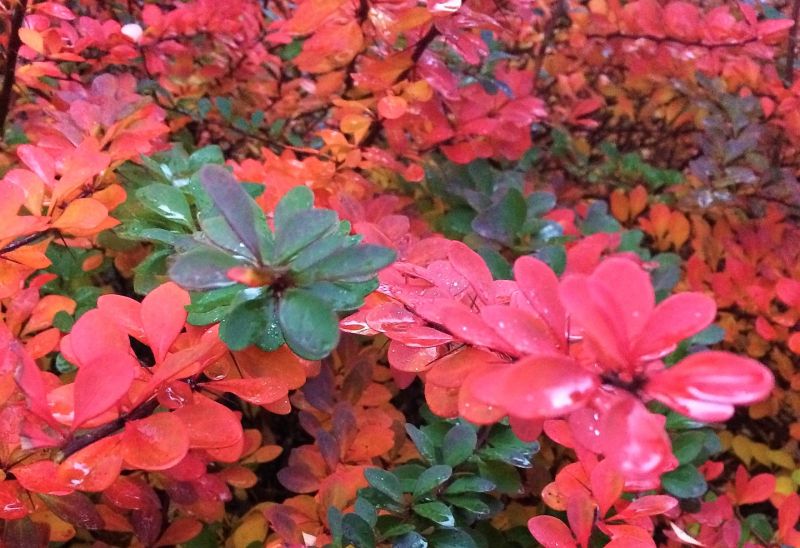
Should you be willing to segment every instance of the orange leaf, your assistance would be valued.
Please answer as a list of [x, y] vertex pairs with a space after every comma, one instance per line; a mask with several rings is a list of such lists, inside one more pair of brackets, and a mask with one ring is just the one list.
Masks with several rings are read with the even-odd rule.
[[126, 423], [122, 439], [121, 451], [124, 461], [129, 467], [145, 470], [162, 470], [172, 467], [182, 460], [189, 448], [189, 435], [183, 421], [172, 413], [159, 413], [146, 418]]
[[86, 235], [99, 226], [108, 216], [108, 212], [105, 206], [96, 200], [89, 198], [81, 198], [73, 200], [53, 223], [53, 227], [69, 234], [78, 235]]
[[100, 440], [82, 449], [71, 455], [58, 466], [57, 475], [64, 483], [82, 491], [99, 492], [106, 490], [119, 476], [122, 465], [122, 457], [119, 450], [120, 442], [120, 436], [111, 436]]

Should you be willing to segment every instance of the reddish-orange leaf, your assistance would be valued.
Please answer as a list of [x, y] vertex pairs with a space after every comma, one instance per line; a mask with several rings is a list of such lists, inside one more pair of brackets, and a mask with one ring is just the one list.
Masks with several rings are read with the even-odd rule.
[[120, 436], [116, 435], [102, 439], [82, 449], [71, 455], [60, 464], [57, 471], [58, 478], [65, 483], [75, 489], [92, 492], [101, 492], [108, 488], [119, 476], [122, 465], [122, 457], [119, 450]]
[[172, 413], [159, 413], [146, 418], [126, 423], [125, 430], [122, 436], [121, 450], [125, 464], [130, 467], [145, 470], [163, 470], [173, 466], [182, 460], [189, 448], [189, 435], [183, 421]]
[[189, 294], [171, 281], [156, 288], [143, 300], [141, 310], [142, 323], [146, 334], [148, 343], [152, 349], [157, 362], [163, 361], [168, 350], [183, 328], [186, 320], [187, 314], [185, 307], [190, 304]]

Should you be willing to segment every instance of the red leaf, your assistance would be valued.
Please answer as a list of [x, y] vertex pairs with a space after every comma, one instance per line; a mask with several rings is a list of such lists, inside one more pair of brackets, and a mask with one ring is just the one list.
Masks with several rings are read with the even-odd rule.
[[122, 457], [119, 450], [120, 436], [111, 436], [100, 440], [88, 446], [83, 448], [71, 455], [59, 465], [57, 472], [59, 479], [71, 487], [82, 491], [97, 492], [104, 491], [115, 482], [119, 476], [122, 465]]
[[180, 419], [188, 433], [190, 448], [222, 448], [233, 445], [241, 440], [243, 436], [241, 423], [235, 414], [228, 408], [208, 398], [196, 395], [193, 404], [182, 406], [171, 414]]
[[141, 310], [142, 323], [147, 337], [147, 341], [153, 352], [157, 362], [163, 361], [169, 349], [183, 328], [186, 320], [187, 314], [185, 307], [190, 304], [189, 294], [171, 281], [156, 288], [143, 300]]
[[655, 306], [655, 295], [649, 275], [636, 263], [627, 259], [613, 257], [605, 260], [598, 266], [590, 277], [593, 294], [604, 293], [614, 304], [612, 311], [617, 322], [625, 326], [625, 333], [629, 341], [641, 333], [644, 326]]
[[666, 418], [662, 415], [650, 413], [640, 401], [630, 396], [625, 396], [604, 413], [599, 428], [603, 451], [610, 463], [622, 474], [626, 481], [636, 485], [639, 481], [647, 485], [658, 484], [658, 477], [663, 473], [677, 466], [677, 462], [672, 454], [670, 441], [664, 429]]
[[773, 388], [774, 378], [769, 370], [757, 361], [725, 352], [709, 351], [690, 355], [671, 368], [656, 372], [651, 377], [646, 388], [648, 394], [679, 412], [701, 421], [709, 422], [727, 420], [733, 413], [733, 405], [754, 403], [767, 397]]
[[263, 405], [274, 402], [287, 396], [288, 392], [288, 387], [278, 379], [264, 378], [249, 378], [247, 379], [227, 379], [213, 382], [203, 383], [204, 388], [216, 393], [228, 392], [234, 394], [240, 398], [256, 405]]
[[477, 293], [484, 301], [488, 301], [487, 291], [493, 282], [493, 277], [485, 262], [481, 256], [466, 245], [460, 242], [451, 242], [448, 248], [448, 258], [455, 271], [466, 279]]
[[65, 521], [77, 527], [92, 530], [102, 529], [104, 523], [93, 502], [84, 494], [78, 492], [74, 492], [70, 494], [62, 496], [55, 496], [42, 494], [38, 495], [52, 512]]
[[156, 547], [167, 546], [174, 546], [185, 543], [196, 537], [202, 531], [203, 527], [202, 523], [196, 519], [190, 518], [178, 518], [171, 522], [155, 545]]
[[16, 481], [5, 480], [0, 483], [0, 519], [14, 521], [27, 516], [29, 512], [21, 498], [22, 494], [19, 485]]
[[518, 286], [535, 311], [551, 328], [555, 330], [554, 335], [557, 340], [562, 341], [565, 334], [564, 330], [566, 322], [565, 311], [559, 296], [559, 281], [552, 269], [543, 261], [527, 256], [518, 258], [514, 264], [514, 276]]
[[105, 357], [82, 363], [75, 378], [74, 389], [74, 416], [72, 425], [73, 431], [87, 421], [101, 414], [112, 407], [126, 394], [132, 383], [136, 371], [139, 366], [137, 360], [128, 354], [110, 353]]
[[121, 451], [125, 463], [132, 468], [144, 470], [162, 470], [172, 467], [182, 460], [189, 448], [189, 435], [183, 421], [172, 413], [159, 413], [146, 418], [126, 423], [122, 439]]
[[613, 520], [632, 521], [637, 518], [653, 516], [663, 514], [677, 506], [678, 502], [675, 498], [665, 495], [649, 495], [637, 499], [633, 501], [626, 507], [612, 518]]
[[141, 318], [141, 303], [131, 298], [113, 294], [99, 296], [97, 303], [97, 308], [109, 318], [113, 318], [114, 323], [120, 326], [131, 336], [143, 342], [146, 342], [146, 337]]
[[387, 357], [391, 367], [400, 371], [417, 373], [425, 371], [432, 367], [440, 355], [440, 348], [436, 347], [418, 348], [410, 347], [395, 340], [390, 341]]
[[509, 345], [475, 313], [467, 306], [459, 302], [454, 301], [442, 303], [439, 307], [441, 323], [457, 338], [476, 346], [484, 347], [513, 354], [515, 350]]
[[[755, 476], [746, 481], [745, 485], [740, 487], [737, 480], [736, 493], [737, 502], [739, 505], [759, 503], [769, 499], [775, 493], [776, 483], [776, 479], [773, 474], [763, 473]], [[745, 470], [741, 465], [740, 469]]]
[[566, 524], [552, 516], [541, 515], [531, 518], [528, 522], [529, 531], [544, 548], [568, 548], [577, 547], [575, 540]]
[[128, 335], [124, 332], [111, 320], [99, 310], [95, 309], [87, 312], [80, 317], [73, 327], [69, 335], [62, 339], [62, 346], [64, 340], [68, 340], [69, 347], [80, 365], [108, 359], [109, 354], [119, 354], [125, 352], [130, 346]]
[[536, 315], [523, 309], [500, 305], [489, 305], [481, 309], [480, 313], [481, 317], [502, 339], [516, 350], [516, 355], [521, 356], [533, 354], [540, 354], [559, 353], [559, 340], [553, 338], [552, 332], [547, 324]]
[[40, 493], [58, 495], [70, 494], [73, 490], [56, 476], [57, 465], [51, 460], [41, 460], [30, 464], [20, 465], [11, 468], [11, 471], [19, 482], [22, 487], [29, 491]]
[[501, 405], [508, 410], [509, 415], [530, 419], [541, 418], [551, 418], [561, 416], [581, 407], [587, 403], [599, 386], [599, 379], [594, 375], [584, 370], [572, 359], [562, 356], [532, 356], [498, 370], [495, 375], [486, 377], [474, 397], [488, 404]]
[[580, 546], [588, 546], [588, 541], [594, 525], [596, 508], [588, 494], [580, 494], [569, 498], [567, 505], [567, 514], [570, 527], [574, 532]]
[[590, 476], [591, 489], [599, 508], [600, 518], [604, 517], [609, 510], [623, 493], [624, 485], [624, 479], [615, 467], [607, 460], [603, 460], [596, 465], [592, 470]]
[[716, 315], [716, 304], [713, 299], [699, 293], [686, 292], [673, 295], [663, 301], [656, 306], [643, 328], [638, 338], [634, 344], [633, 352], [634, 356], [641, 356], [645, 359], [654, 359], [671, 352], [680, 341], [701, 331], [713, 322]]

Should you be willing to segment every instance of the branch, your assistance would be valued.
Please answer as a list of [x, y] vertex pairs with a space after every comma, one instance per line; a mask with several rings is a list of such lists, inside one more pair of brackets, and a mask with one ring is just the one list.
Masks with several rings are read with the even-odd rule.
[[738, 47], [753, 43], [758, 41], [758, 37], [755, 36], [738, 41], [726, 42], [707, 42], [700, 40], [688, 40], [680, 38], [664, 36], [659, 36], [645, 33], [643, 34], [629, 34], [621, 32], [614, 32], [606, 34], [591, 34], [586, 36], [589, 38], [604, 39], [608, 40], [613, 39], [640, 40], [640, 39], [650, 41], [656, 43], [670, 43], [684, 46], [708, 48], [709, 49], [729, 47]]
[[797, 44], [797, 35], [798, 19], [800, 16], [800, 0], [794, 0], [792, 7], [791, 18], [793, 22], [789, 35], [788, 48], [786, 63], [784, 69], [784, 79], [790, 87], [794, 82], [794, 68], [796, 56]]
[[563, 17], [568, 16], [568, 6], [566, 0], [558, 0], [555, 9], [545, 25], [543, 37], [535, 56], [536, 57], [533, 72], [533, 88], [536, 90], [540, 74], [543, 68], [546, 53], [547, 49], [554, 39], [558, 21]]
[[5, 123], [12, 106], [12, 91], [15, 79], [15, 73], [19, 50], [21, 46], [21, 41], [19, 33], [23, 23], [27, 7], [27, 0], [18, 0], [12, 18], [11, 28], [6, 59], [2, 89], [0, 89], [0, 142], [4, 137]]
[[157, 399], [152, 399], [141, 404], [128, 413], [120, 416], [115, 420], [91, 430], [85, 434], [72, 438], [63, 446], [59, 455], [59, 460], [64, 460], [81, 449], [115, 433], [124, 427], [126, 422], [144, 418], [152, 414], [159, 404]]
[[0, 249], [0, 256], [15, 250], [26, 245], [34, 243], [50, 235], [58, 233], [59, 232], [55, 229], [50, 228], [42, 231], [36, 232], [32, 234], [18, 238]]

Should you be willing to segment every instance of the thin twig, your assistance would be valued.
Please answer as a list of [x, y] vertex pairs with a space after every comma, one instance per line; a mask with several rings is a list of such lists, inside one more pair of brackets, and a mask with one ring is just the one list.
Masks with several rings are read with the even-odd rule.
[[21, 41], [19, 32], [23, 24], [27, 7], [27, 0], [18, 0], [12, 17], [11, 32], [8, 45], [2, 89], [0, 89], [0, 141], [2, 141], [5, 128], [5, 123], [12, 106], [12, 92], [15, 79], [15, 73], [19, 50], [21, 46]]
[[798, 20], [800, 17], [800, 0], [794, 0], [792, 7], [791, 16], [793, 23], [789, 33], [788, 49], [785, 67], [784, 68], [784, 80], [790, 88], [794, 81], [794, 66], [796, 57], [797, 43], [797, 34]]
[[82, 435], [70, 439], [62, 448], [59, 456], [61, 460], [65, 459], [81, 449], [115, 433], [124, 427], [127, 422], [144, 418], [152, 414], [159, 404], [157, 399], [154, 398], [141, 404], [129, 413], [125, 414], [110, 422], [96, 428]]
[[550, 17], [545, 24], [543, 37], [535, 56], [535, 60], [533, 72], [533, 86], [536, 90], [541, 70], [542, 72], [547, 49], [553, 41], [555, 37], [555, 33], [559, 20], [568, 15], [568, 6], [566, 0], [556, 0], [556, 5]]

